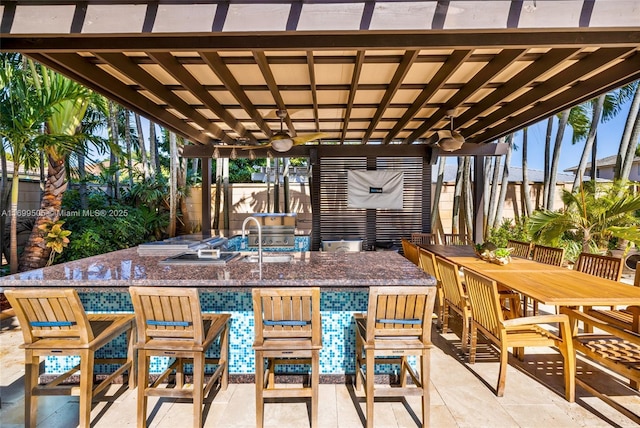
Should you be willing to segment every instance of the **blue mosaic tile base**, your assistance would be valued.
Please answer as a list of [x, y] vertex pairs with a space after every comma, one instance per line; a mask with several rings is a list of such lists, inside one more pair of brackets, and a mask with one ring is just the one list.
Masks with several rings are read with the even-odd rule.
[[[368, 291], [362, 291], [322, 291], [321, 296], [322, 336], [323, 346], [320, 356], [320, 374], [355, 374], [355, 331], [354, 314], [367, 312]], [[229, 341], [229, 373], [234, 374], [253, 374], [255, 370], [255, 360], [252, 348], [254, 337], [254, 323], [251, 294], [249, 291], [223, 291], [214, 293], [201, 293], [201, 305], [204, 312], [223, 312], [231, 314], [231, 327]], [[132, 312], [133, 308], [128, 293], [113, 292], [111, 293], [81, 293], [80, 297], [87, 312]], [[78, 363], [78, 357], [48, 357], [45, 363], [45, 374], [62, 373]], [[102, 356], [121, 357], [126, 356], [126, 341], [123, 335], [99, 351]], [[151, 360], [150, 372], [154, 374], [161, 373], [171, 362], [169, 358], [155, 357]], [[309, 369], [302, 365], [285, 365], [277, 367], [279, 372], [292, 373], [307, 373]], [[391, 365], [380, 365], [376, 367], [376, 373], [396, 373], [399, 367]], [[109, 373], [114, 367], [96, 366], [96, 373]], [[218, 356], [219, 346], [214, 345], [207, 356], [214, 358]], [[207, 372], [213, 372], [215, 366], [207, 366]]]
[[[295, 236], [293, 248], [291, 247], [265, 247], [263, 251], [276, 252], [290, 252], [295, 251], [297, 252], [310, 251], [310, 237], [307, 235], [303, 236]], [[235, 235], [237, 236], [230, 237], [227, 243], [227, 249], [230, 251], [258, 251], [257, 247], [248, 248], [248, 238], [244, 238], [240, 235]]]

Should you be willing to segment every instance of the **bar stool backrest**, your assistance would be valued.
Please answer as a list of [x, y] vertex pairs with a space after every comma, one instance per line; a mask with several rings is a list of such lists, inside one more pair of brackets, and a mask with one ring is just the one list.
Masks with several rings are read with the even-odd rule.
[[636, 265], [635, 275], [634, 280], [634, 286], [639, 287], [640, 287], [640, 261], [638, 261]]
[[581, 253], [578, 258], [575, 265], [574, 270], [595, 276], [615, 281], [619, 281], [622, 275], [623, 266], [623, 262], [621, 258], [589, 253]]
[[11, 304], [22, 329], [25, 344], [31, 344], [43, 339], [75, 339], [80, 344], [86, 344], [94, 339], [94, 334], [78, 294], [75, 289], [21, 289], [19, 290], [6, 290], [5, 295]]
[[321, 346], [320, 290], [316, 287], [311, 288], [282, 288], [274, 289], [258, 288], [253, 290], [253, 304], [254, 310], [256, 343], [260, 344], [269, 339], [310, 340], [312, 346]]
[[411, 337], [416, 338], [426, 345], [430, 344], [432, 316], [436, 293], [436, 287], [402, 286], [404, 287], [370, 287], [369, 294], [367, 320], [367, 341], [372, 343], [377, 340], [401, 340]]
[[154, 339], [165, 341], [174, 340], [192, 340], [194, 345], [201, 345], [204, 341], [204, 328], [198, 290], [194, 288], [133, 287], [129, 288], [135, 313], [138, 332], [138, 343], [143, 344]]

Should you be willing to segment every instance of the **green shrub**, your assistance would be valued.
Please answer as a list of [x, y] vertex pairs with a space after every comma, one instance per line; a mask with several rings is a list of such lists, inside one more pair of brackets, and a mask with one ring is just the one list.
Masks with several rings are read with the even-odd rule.
[[168, 220], [168, 214], [163, 212], [157, 214], [151, 212], [147, 206], [135, 207], [112, 201], [102, 192], [93, 192], [88, 195], [88, 210], [84, 211], [80, 208], [78, 191], [70, 190], [65, 193], [63, 201], [63, 209], [70, 214], [60, 218], [65, 221], [65, 227], [72, 232], [68, 248], [55, 259], [57, 263], [88, 257], [130, 247], [161, 238], [156, 236], [157, 228], [165, 225]]
[[498, 247], [506, 248], [508, 239], [526, 242], [530, 241], [530, 238], [527, 232], [526, 225], [526, 221], [518, 220], [505, 219], [500, 226], [491, 230], [486, 241], [494, 244]]

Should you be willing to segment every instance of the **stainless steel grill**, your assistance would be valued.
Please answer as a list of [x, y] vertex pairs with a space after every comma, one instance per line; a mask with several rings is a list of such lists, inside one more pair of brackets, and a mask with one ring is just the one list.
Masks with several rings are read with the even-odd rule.
[[[262, 226], [262, 243], [263, 247], [294, 247], [295, 233], [295, 226]], [[248, 245], [253, 248], [258, 247], [258, 235], [257, 228], [249, 228], [250, 232], [248, 238]]]

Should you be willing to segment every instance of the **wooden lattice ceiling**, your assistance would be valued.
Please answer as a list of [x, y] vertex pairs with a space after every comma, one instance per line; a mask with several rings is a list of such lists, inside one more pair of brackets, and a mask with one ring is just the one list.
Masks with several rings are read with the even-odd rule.
[[[436, 131], [450, 126], [447, 112], [455, 108], [454, 126], [470, 143], [486, 143], [603, 93], [640, 78], [640, 32], [638, 28], [522, 29], [466, 29], [346, 31], [280, 31], [181, 33], [51, 34], [15, 34], [5, 22], [1, 47], [2, 51], [20, 51], [194, 141], [203, 144], [259, 144], [281, 129], [276, 110], [288, 111], [284, 126], [292, 135], [319, 132], [325, 133], [321, 143], [406, 144], [426, 141]], [[412, 2], [417, 3], [470, 3], [466, 2]], [[44, 2], [81, 4], [87, 2]]]

